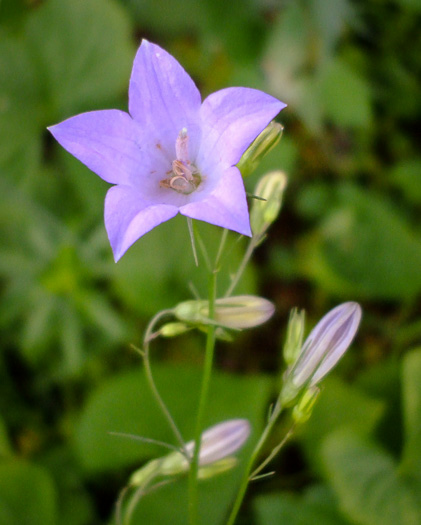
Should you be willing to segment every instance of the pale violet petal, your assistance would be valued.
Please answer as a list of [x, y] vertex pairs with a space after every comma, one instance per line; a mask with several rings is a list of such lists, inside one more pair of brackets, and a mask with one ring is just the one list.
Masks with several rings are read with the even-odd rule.
[[323, 360], [313, 376], [311, 382], [312, 385], [316, 384], [334, 367], [351, 344], [357, 332], [362, 316], [362, 310], [359, 304], [354, 302], [347, 302], [335, 308], [331, 313], [335, 312], [336, 316], [341, 316], [341, 320], [333, 321], [336, 323], [342, 323], [337, 328], [335, 335]]
[[241, 175], [239, 171], [236, 167], [230, 167], [222, 175], [215, 188], [200, 200], [197, 200], [200, 194], [198, 190], [195, 196], [195, 200], [181, 207], [180, 212], [181, 214], [191, 218], [200, 220], [235, 231], [244, 235], [251, 236], [248, 207], [245, 191]]
[[143, 40], [135, 58], [130, 81], [129, 94], [129, 111], [133, 118], [153, 134], [162, 138], [166, 146], [175, 145], [178, 134], [183, 128], [187, 128], [189, 135], [191, 153], [197, 149], [200, 136], [200, 114], [201, 96], [192, 79], [175, 59], [160, 47], [147, 41]]
[[142, 134], [137, 125], [127, 113], [117, 110], [100, 110], [80, 114], [48, 128], [54, 137], [65, 149], [82, 162], [89, 168], [107, 182], [114, 184], [128, 184], [132, 178], [137, 176], [139, 169], [148, 159], [148, 152], [142, 149]]
[[171, 205], [159, 204], [151, 204], [144, 201], [141, 194], [127, 186], [114, 186], [108, 190], [105, 202], [105, 210], [104, 215], [106, 228], [116, 263], [133, 243], [156, 226], [174, 217], [178, 212], [177, 207]]
[[203, 103], [201, 108], [202, 130], [202, 143], [197, 159], [198, 164], [205, 170], [214, 165], [221, 163], [230, 166], [237, 164], [245, 150], [257, 136], [286, 105], [273, 97], [261, 91], [249, 88], [228, 88], [216, 92], [208, 96]]

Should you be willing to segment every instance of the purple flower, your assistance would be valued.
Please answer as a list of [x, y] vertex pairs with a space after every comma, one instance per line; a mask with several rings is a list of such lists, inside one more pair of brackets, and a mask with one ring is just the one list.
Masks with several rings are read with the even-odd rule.
[[247, 88], [227, 88], [212, 94], [202, 102], [199, 91], [190, 77], [173, 57], [156, 45], [143, 40], [135, 58], [129, 88], [129, 114], [118, 110], [105, 110], [83, 113], [49, 128], [56, 140], [68, 151], [106, 181], [115, 185], [109, 189], [105, 201], [105, 224], [116, 262], [134, 242], [157, 225], [172, 218], [178, 213], [190, 218], [201, 220], [251, 236], [245, 191], [240, 172], [235, 166], [249, 145], [286, 104], [260, 91]]

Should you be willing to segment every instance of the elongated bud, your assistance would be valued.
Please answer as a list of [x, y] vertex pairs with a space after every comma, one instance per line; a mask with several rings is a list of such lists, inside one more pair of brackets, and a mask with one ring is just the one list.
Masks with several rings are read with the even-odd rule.
[[304, 310], [299, 311], [296, 307], [291, 311], [287, 331], [286, 340], [285, 342], [283, 352], [284, 359], [287, 365], [291, 365], [296, 362], [302, 347], [305, 325], [305, 314]]
[[247, 295], [236, 296], [216, 299], [215, 304], [215, 313], [214, 320], [209, 319], [209, 306], [208, 301], [202, 300], [194, 300], [182, 302], [174, 308], [174, 314], [181, 322], [206, 325], [213, 324], [227, 328], [236, 329], [241, 329], [254, 327], [264, 323], [274, 314], [274, 305], [266, 299], [257, 296]]
[[320, 393], [320, 389], [316, 386], [314, 386], [305, 391], [303, 395], [299, 401], [294, 407], [292, 412], [292, 416], [295, 422], [301, 424], [306, 422], [311, 416], [313, 408], [318, 397]]
[[[236, 464], [231, 455], [242, 447], [249, 436], [250, 432], [250, 425], [247, 419], [233, 419], [218, 424], [209, 428], [202, 434], [200, 451], [199, 456], [199, 477], [209, 477], [233, 467]], [[154, 476], [173, 476], [188, 472], [190, 464], [188, 459], [180, 452], [175, 451], [162, 458], [153, 460], [137, 471], [131, 476], [129, 484], [133, 486], [137, 486], [150, 477]], [[185, 449], [189, 457], [192, 458], [195, 445], [195, 441], [191, 441], [186, 444]], [[204, 469], [201, 474], [201, 469]]]
[[274, 171], [267, 174], [260, 179], [255, 189], [254, 194], [262, 199], [254, 199], [250, 215], [250, 223], [254, 236], [262, 236], [278, 216], [282, 203], [283, 194], [286, 187], [287, 181], [286, 175], [280, 171]]
[[163, 337], [175, 337], [183, 334], [190, 330], [191, 330], [191, 326], [181, 322], [170, 322], [162, 326], [159, 330], [159, 334]]
[[283, 130], [283, 126], [280, 124], [272, 121], [256, 138], [242, 156], [237, 166], [243, 177], [247, 177], [249, 175], [256, 169], [262, 158], [278, 144], [282, 136]]
[[357, 331], [361, 318], [362, 312], [360, 306], [354, 302], [347, 302], [336, 307], [323, 317], [308, 336], [297, 359], [296, 363], [287, 370], [285, 382], [281, 394], [284, 403], [293, 399], [303, 387], [312, 387], [319, 383], [324, 376], [334, 367], [350, 345]]

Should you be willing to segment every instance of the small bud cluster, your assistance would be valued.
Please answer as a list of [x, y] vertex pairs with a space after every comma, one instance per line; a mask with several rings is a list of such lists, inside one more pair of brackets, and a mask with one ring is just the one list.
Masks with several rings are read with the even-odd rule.
[[294, 311], [291, 315], [287, 333], [287, 339], [284, 349], [286, 362], [289, 366], [285, 375], [285, 379], [281, 394], [282, 401], [286, 404], [294, 400], [303, 389], [308, 389], [309, 394], [303, 401], [304, 405], [313, 405], [313, 396], [317, 397], [316, 386], [337, 363], [350, 345], [358, 329], [362, 314], [360, 306], [354, 302], [347, 302], [336, 307], [323, 317], [310, 333], [303, 345], [301, 343], [304, 327], [304, 315]]
[[[199, 458], [199, 478], [208, 478], [230, 469], [236, 464], [236, 459], [231, 455], [243, 446], [250, 434], [250, 423], [245, 419], [235, 419], [222, 422], [209, 428], [202, 434]], [[188, 458], [180, 451], [173, 452], [162, 458], [153, 460], [132, 474], [129, 482], [129, 486], [139, 486], [151, 477], [164, 476], [175, 476], [188, 472], [195, 445], [193, 440], [184, 445]]]

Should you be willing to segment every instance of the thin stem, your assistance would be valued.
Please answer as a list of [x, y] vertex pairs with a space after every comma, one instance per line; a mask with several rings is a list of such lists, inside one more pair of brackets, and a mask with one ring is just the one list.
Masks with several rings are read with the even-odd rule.
[[254, 481], [259, 474], [273, 459], [279, 452], [283, 447], [292, 435], [295, 429], [293, 425], [281, 441], [272, 451], [266, 459], [250, 474], [249, 479]]
[[225, 294], [225, 297], [229, 297], [233, 292], [243, 274], [246, 267], [260, 238], [252, 237], [248, 245], [247, 249], [239, 266], [235, 275], [230, 284], [230, 285]]
[[[210, 381], [212, 370], [215, 342], [215, 326], [209, 324], [207, 334], [205, 358], [204, 368], [195, 431], [195, 446], [190, 468], [189, 477], [189, 507], [190, 525], [198, 525], [198, 481], [199, 459], [201, 441], [201, 437], [204, 419], [208, 402]], [[216, 270], [210, 273], [209, 282], [209, 314], [210, 320], [214, 318], [216, 291]]]
[[226, 242], [228, 235], [228, 230], [224, 229], [222, 234], [220, 243], [216, 257], [215, 262], [215, 270], [217, 270], [219, 265], [220, 261]]
[[192, 246], [193, 255], [196, 267], [199, 265], [196, 247], [195, 240], [193, 225], [192, 220], [191, 218], [187, 218], [187, 221], [190, 238]]
[[160, 395], [154, 380], [150, 364], [149, 351], [149, 342], [152, 338], [154, 326], [156, 325], [159, 320], [165, 316], [172, 314], [172, 310], [163, 310], [156, 315], [151, 321], [148, 326], [145, 333], [143, 351], [142, 356], [144, 361], [146, 378], [151, 391], [154, 397], [169, 425], [184, 454], [187, 456], [187, 453], [185, 449], [185, 443], [179, 430], [168, 408]]
[[[237, 516], [244, 498], [249, 481], [268, 463], [266, 461], [255, 470], [251, 476], [250, 474], [256, 461], [282, 410], [282, 406], [278, 400], [269, 419], [268, 423], [263, 432], [250, 457], [243, 475], [238, 493], [226, 525], [233, 525]], [[285, 438], [281, 444], [283, 446], [287, 440]], [[277, 451], [278, 453], [281, 447], [277, 447]], [[288, 438], [292, 432], [288, 433]]]
[[209, 273], [212, 273], [213, 269], [211, 263], [206, 247], [206, 246], [195, 223], [193, 223], [195, 237], [196, 237], [197, 241], [205, 262], [205, 264]]

